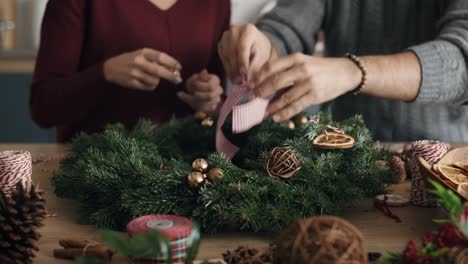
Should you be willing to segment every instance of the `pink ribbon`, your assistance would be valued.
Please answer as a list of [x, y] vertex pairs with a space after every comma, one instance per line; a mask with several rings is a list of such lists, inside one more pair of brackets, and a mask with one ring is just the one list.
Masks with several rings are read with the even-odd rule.
[[266, 116], [266, 111], [269, 101], [258, 97], [247, 103], [242, 105], [237, 105], [249, 92], [249, 83], [246, 76], [241, 82], [233, 85], [232, 93], [225, 101], [221, 109], [217, 123], [216, 142], [216, 148], [219, 153], [223, 153], [227, 158], [231, 159], [236, 155], [239, 150], [239, 148], [233, 144], [227, 139], [222, 131], [222, 127], [230, 112], [233, 112], [232, 122], [232, 132], [235, 134], [242, 133], [261, 123]]

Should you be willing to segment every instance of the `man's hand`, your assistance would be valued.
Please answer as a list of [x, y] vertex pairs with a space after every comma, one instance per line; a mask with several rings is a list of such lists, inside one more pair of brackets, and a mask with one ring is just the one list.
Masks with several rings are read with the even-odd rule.
[[250, 74], [254, 74], [269, 60], [272, 53], [272, 47], [270, 41], [265, 34], [260, 31], [253, 25], [232, 26], [229, 30], [225, 32], [218, 46], [218, 52], [224, 66], [225, 71], [229, 79], [235, 83], [239, 80], [241, 75]]
[[267, 110], [275, 122], [282, 122], [286, 121], [307, 108], [312, 105], [317, 105], [331, 100], [356, 88], [359, 84], [361, 80], [362, 74], [355, 64], [347, 58], [320, 58], [297, 53], [267, 63], [257, 74], [254, 83], [255, 90], [254, 91], [256, 96], [265, 98], [282, 90], [282, 94], [272, 101]]
[[179, 92], [178, 95], [180, 99], [186, 103], [193, 109], [196, 111], [199, 111], [207, 113], [211, 113], [215, 112], [218, 106], [221, 101], [221, 97], [224, 92], [219, 77], [215, 75], [207, 73], [207, 70], [203, 70], [201, 73], [192, 75], [187, 81], [186, 84], [187, 92]]

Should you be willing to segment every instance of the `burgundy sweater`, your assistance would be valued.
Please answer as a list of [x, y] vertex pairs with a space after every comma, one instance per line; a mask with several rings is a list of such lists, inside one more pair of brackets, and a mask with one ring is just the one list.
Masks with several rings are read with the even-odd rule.
[[66, 141], [81, 131], [90, 132], [97, 132], [102, 130], [106, 124], [120, 122], [130, 128], [142, 117], [157, 123], [165, 122], [172, 116], [180, 117], [192, 113], [191, 109], [176, 97], [177, 92], [185, 88], [185, 82], [178, 86], [163, 80], [154, 92], [139, 91], [121, 87], [105, 81], [103, 74], [103, 63], [109, 58], [128, 52], [144, 48], [150, 48], [167, 53], [179, 61], [183, 66], [182, 77], [186, 79], [205, 68], [223, 78], [222, 66], [217, 55], [217, 44], [224, 30], [228, 29], [230, 17], [230, 0], [180, 0], [168, 10], [163, 11], [147, 0], [49, 0], [42, 26], [42, 39], [31, 89], [30, 102], [32, 117], [37, 124], [44, 128], [57, 127], [57, 141]]

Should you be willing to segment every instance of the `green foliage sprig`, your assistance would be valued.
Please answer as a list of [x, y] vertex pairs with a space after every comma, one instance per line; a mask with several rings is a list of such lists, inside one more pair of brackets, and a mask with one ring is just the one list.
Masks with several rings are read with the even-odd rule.
[[[80, 201], [81, 221], [105, 228], [123, 229], [128, 221], [138, 216], [157, 213], [182, 215], [196, 220], [204, 231], [215, 232], [230, 229], [271, 232], [277, 233], [285, 227], [298, 219], [320, 214], [337, 214], [342, 208], [351, 206], [359, 199], [384, 192], [384, 184], [388, 174], [387, 168], [377, 165], [376, 160], [388, 159], [389, 152], [376, 149], [369, 132], [360, 116], [338, 123], [333, 121], [329, 113], [321, 113], [318, 117], [322, 125], [331, 125], [340, 128], [356, 139], [356, 147], [344, 150], [325, 150], [313, 148], [308, 136], [319, 128], [311, 122], [292, 130], [268, 120], [246, 133], [235, 136], [229, 133], [229, 125], [225, 126], [226, 135], [242, 149], [232, 162], [214, 151], [215, 127], [202, 127], [199, 121], [192, 118], [175, 119], [156, 129], [150, 122], [141, 122], [130, 132], [121, 125], [111, 125], [101, 134], [82, 134], [73, 141], [71, 153], [61, 164], [60, 171], [51, 177], [56, 195]], [[269, 177], [262, 167], [265, 156], [273, 147], [288, 146], [301, 158], [302, 168], [296, 176], [287, 181]], [[210, 182], [201, 188], [190, 188], [186, 179], [192, 170], [190, 165], [193, 159], [207, 157], [211, 167], [220, 167], [224, 172], [224, 180], [217, 182]], [[172, 168], [169, 170], [160, 170], [162, 166]]]

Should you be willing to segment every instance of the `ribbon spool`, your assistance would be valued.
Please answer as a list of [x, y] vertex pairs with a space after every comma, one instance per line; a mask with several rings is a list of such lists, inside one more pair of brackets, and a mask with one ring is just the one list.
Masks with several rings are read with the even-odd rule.
[[410, 191], [410, 199], [412, 204], [419, 206], [430, 207], [434, 207], [437, 205], [434, 201], [434, 196], [429, 191], [426, 185], [426, 183], [420, 171], [418, 158], [422, 158], [432, 165], [436, 163], [443, 158], [443, 157], [448, 151], [449, 147], [447, 144], [437, 141], [425, 140], [417, 141], [412, 144], [409, 150], [410, 162], [410, 168], [412, 177], [412, 181]]
[[29, 190], [32, 184], [32, 165], [31, 154], [27, 151], [5, 151], [0, 153], [0, 187], [4, 194], [9, 197], [11, 196], [13, 190], [15, 190], [17, 184], [21, 182], [21, 183], [26, 190]]
[[[150, 215], [137, 218], [128, 223], [127, 228], [127, 233], [131, 236], [137, 234], [144, 234], [152, 230], [157, 230], [169, 240], [172, 254], [172, 263], [176, 264], [185, 262], [187, 248], [192, 230], [192, 225], [191, 221], [184, 217], [172, 215]], [[149, 258], [133, 259], [134, 263], [147, 264], [152, 264], [167, 263], [163, 257], [158, 257], [156, 258]]]

